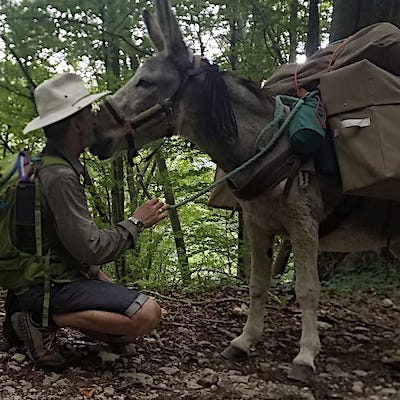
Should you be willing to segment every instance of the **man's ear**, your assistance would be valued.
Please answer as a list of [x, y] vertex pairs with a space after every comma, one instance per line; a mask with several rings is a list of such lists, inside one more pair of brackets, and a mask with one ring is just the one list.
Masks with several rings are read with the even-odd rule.
[[82, 136], [83, 132], [84, 134], [82, 127], [82, 119], [79, 114], [79, 112], [72, 117], [71, 122], [70, 129], [73, 135], [78, 136]]

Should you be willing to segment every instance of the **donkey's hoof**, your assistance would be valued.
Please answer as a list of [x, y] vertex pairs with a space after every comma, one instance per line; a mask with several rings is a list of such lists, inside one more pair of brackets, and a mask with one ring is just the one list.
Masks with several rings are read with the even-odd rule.
[[232, 345], [230, 345], [221, 353], [222, 357], [231, 361], [240, 361], [246, 359], [248, 355], [246, 351], [240, 349]]
[[308, 382], [313, 376], [314, 372], [311, 366], [296, 364], [292, 364], [292, 366], [287, 376], [290, 379], [303, 382]]

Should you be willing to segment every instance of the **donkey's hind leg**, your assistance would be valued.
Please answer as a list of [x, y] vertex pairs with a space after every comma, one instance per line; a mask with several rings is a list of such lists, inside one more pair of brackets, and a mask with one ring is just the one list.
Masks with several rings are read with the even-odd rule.
[[272, 249], [273, 235], [266, 235], [266, 233], [253, 225], [247, 226], [250, 243], [251, 253], [250, 299], [250, 306], [246, 324], [241, 335], [233, 340], [227, 348], [222, 353], [223, 357], [233, 360], [243, 359], [249, 354], [250, 346], [256, 344], [260, 339], [262, 335], [264, 324], [264, 312], [266, 296], [270, 285], [271, 277]]

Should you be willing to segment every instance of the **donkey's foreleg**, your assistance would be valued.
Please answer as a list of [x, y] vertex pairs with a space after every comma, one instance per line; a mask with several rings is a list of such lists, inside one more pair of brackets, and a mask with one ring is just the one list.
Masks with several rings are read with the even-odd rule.
[[292, 369], [289, 373], [289, 377], [298, 380], [304, 381], [309, 379], [315, 370], [314, 359], [321, 347], [318, 333], [317, 320], [317, 316], [320, 293], [320, 288], [317, 268], [318, 246], [318, 226], [316, 221], [310, 219], [305, 226], [300, 227], [291, 233], [291, 240], [296, 269], [296, 282], [295, 287], [297, 300], [300, 306], [302, 313], [302, 331], [300, 343], [300, 351], [293, 361]]
[[265, 232], [261, 232], [251, 226], [248, 230], [251, 252], [250, 298], [250, 306], [246, 324], [241, 335], [233, 340], [228, 347], [224, 350], [222, 354], [225, 358], [238, 360], [245, 357], [249, 354], [250, 346], [258, 342], [262, 335], [264, 324], [264, 309], [266, 296], [270, 285], [271, 277], [272, 251], [272, 247], [273, 235], [266, 236]]

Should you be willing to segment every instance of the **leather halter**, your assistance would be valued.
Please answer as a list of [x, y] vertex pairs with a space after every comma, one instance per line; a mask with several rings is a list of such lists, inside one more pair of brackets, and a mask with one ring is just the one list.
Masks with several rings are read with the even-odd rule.
[[[131, 120], [128, 119], [119, 112], [111, 97], [108, 97], [103, 103], [119, 126], [123, 127], [125, 131], [124, 135], [127, 141], [128, 147], [128, 161], [131, 167], [133, 164], [133, 158], [139, 154], [135, 144], [134, 138], [136, 129], [142, 125], [147, 123], [161, 114], [164, 114], [166, 127], [166, 136], [168, 137], [175, 133], [175, 127], [172, 120], [172, 114], [174, 110], [174, 104], [181, 91], [187, 83], [190, 77], [194, 76], [207, 71], [208, 69], [218, 67], [209, 64], [208, 60], [196, 55], [191, 55], [191, 67], [187, 69], [183, 78], [179, 86], [173, 95], [138, 114], [138, 115]], [[207, 65], [200, 66], [204, 60]]]
[[163, 113], [165, 114], [167, 136], [169, 136], [173, 134], [175, 130], [171, 119], [171, 115], [173, 110], [172, 104], [167, 98], [162, 104], [158, 103], [141, 113], [132, 120], [128, 120], [118, 112], [116, 107], [112, 102], [111, 98], [107, 98], [103, 103], [117, 123], [125, 129], [124, 135], [127, 141], [128, 147], [128, 161], [131, 166], [133, 166], [133, 158], [139, 154], [134, 141], [135, 130], [152, 119]]

